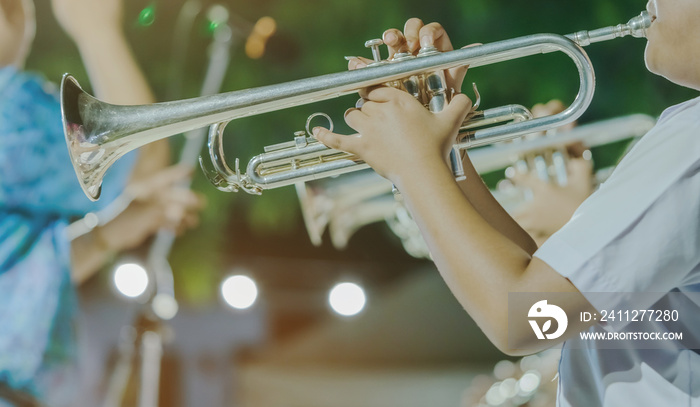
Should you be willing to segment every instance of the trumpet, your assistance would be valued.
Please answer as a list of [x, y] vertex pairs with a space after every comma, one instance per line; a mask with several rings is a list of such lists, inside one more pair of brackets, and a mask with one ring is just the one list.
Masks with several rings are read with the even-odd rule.
[[[64, 131], [71, 160], [82, 189], [91, 200], [99, 199], [102, 180], [108, 168], [124, 154], [149, 143], [198, 128], [209, 127], [208, 150], [214, 169], [204, 171], [215, 186], [224, 191], [244, 191], [258, 195], [264, 190], [359, 170], [369, 167], [356, 156], [328, 148], [313, 138], [308, 131], [295, 133], [294, 141], [266, 148], [266, 152], [251, 159], [242, 174], [237, 158], [232, 170], [224, 159], [222, 139], [225, 126], [234, 119], [260, 114], [334, 98], [376, 85], [401, 86], [411, 92], [416, 84], [426, 86], [427, 90], [418, 91], [416, 96], [431, 95], [426, 107], [439, 110], [451, 96], [440, 73], [446, 69], [467, 65], [473, 68], [532, 55], [560, 51], [572, 59], [579, 72], [579, 91], [572, 103], [562, 112], [534, 119], [527, 109], [516, 104], [477, 112], [460, 131], [460, 141], [452, 147], [456, 154], [467, 148], [502, 141], [564, 125], [577, 119], [588, 108], [593, 96], [596, 81], [592, 65], [582, 46], [624, 36], [644, 37], [652, 19], [644, 12], [624, 24], [566, 35], [537, 34], [446, 52], [439, 52], [433, 48], [422, 49], [418, 56], [404, 55], [391, 61], [380, 61], [377, 41], [369, 41], [377, 62], [366, 69], [336, 73], [279, 84], [184, 100], [137, 106], [112, 105], [101, 101], [84, 92], [76, 80], [69, 74], [64, 75], [61, 85], [61, 104]], [[464, 176], [458, 160], [453, 160], [453, 169], [457, 178]]]
[[[316, 246], [321, 246], [324, 233], [328, 229], [332, 245], [339, 250], [345, 249], [354, 233], [366, 225], [384, 221], [392, 232], [399, 238], [408, 254], [418, 258], [429, 258], [429, 252], [417, 226], [403, 204], [395, 199], [391, 192], [391, 182], [371, 170], [364, 170], [341, 177], [321, 179], [296, 185], [301, 210], [311, 242]], [[517, 139], [517, 143], [512, 142], [498, 143], [469, 151], [470, 160], [479, 174], [508, 171], [524, 155], [540, 156], [548, 151], [560, 149], [572, 143], [582, 142], [588, 150], [608, 146], [629, 140], [636, 140], [648, 132], [656, 123], [655, 118], [644, 114], [633, 114], [580, 125], [570, 130], [555, 132], [542, 137]], [[511, 214], [526, 202], [527, 195], [514, 190], [504, 190], [497, 188], [491, 191], [495, 198]], [[600, 183], [609, 175], [611, 168], [603, 167], [596, 172], [596, 177]]]
[[[313, 246], [321, 246], [324, 232], [329, 224], [333, 223], [340, 213], [347, 213], [351, 208], [364, 207], [363, 203], [368, 201], [377, 196], [391, 196], [392, 187], [391, 183], [371, 170], [362, 170], [337, 178], [325, 178], [310, 182], [298, 183], [295, 186], [306, 229]], [[336, 246], [334, 238], [334, 247], [339, 248], [344, 247], [343, 243]], [[392, 202], [396, 200], [392, 196]]]

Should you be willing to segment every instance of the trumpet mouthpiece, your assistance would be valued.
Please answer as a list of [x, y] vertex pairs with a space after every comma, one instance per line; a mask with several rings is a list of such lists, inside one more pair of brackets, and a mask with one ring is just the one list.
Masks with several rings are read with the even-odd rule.
[[637, 16], [629, 20], [627, 24], [630, 30], [630, 35], [639, 38], [646, 37], [646, 30], [651, 24], [651, 17], [647, 11], [642, 11], [639, 16]]

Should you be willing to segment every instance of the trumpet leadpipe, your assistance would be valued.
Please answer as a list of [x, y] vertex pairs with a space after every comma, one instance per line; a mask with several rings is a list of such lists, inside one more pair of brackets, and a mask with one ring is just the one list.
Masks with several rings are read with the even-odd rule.
[[629, 20], [627, 24], [621, 24], [614, 26], [606, 27], [589, 31], [582, 31], [567, 35], [567, 37], [581, 46], [585, 46], [602, 41], [607, 41], [616, 38], [624, 37], [629, 35], [637, 38], [646, 37], [646, 30], [651, 24], [651, 17], [646, 11]]

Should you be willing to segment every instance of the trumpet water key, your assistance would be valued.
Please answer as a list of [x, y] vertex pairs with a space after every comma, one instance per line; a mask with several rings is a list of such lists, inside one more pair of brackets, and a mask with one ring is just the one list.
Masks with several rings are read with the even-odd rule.
[[[474, 68], [532, 55], [560, 51], [572, 59], [579, 73], [579, 91], [572, 103], [563, 112], [534, 119], [524, 107], [515, 105], [487, 110], [473, 117], [460, 132], [461, 140], [454, 146], [455, 152], [561, 126], [575, 120], [586, 110], [592, 99], [595, 86], [593, 66], [581, 47], [592, 43], [630, 35], [643, 38], [651, 19], [645, 11], [625, 24], [567, 35], [537, 34], [446, 52], [423, 50], [421, 58], [409, 56], [363, 69], [336, 73], [279, 84], [178, 101], [139, 106], [118, 106], [100, 101], [83, 91], [72, 75], [64, 75], [61, 86], [61, 103], [65, 136], [71, 159], [82, 188], [91, 200], [99, 199], [102, 179], [109, 166], [126, 153], [151, 142], [198, 128], [209, 126], [209, 150], [214, 168], [209, 177], [218, 188], [228, 191], [244, 190], [253, 193], [260, 193], [266, 189], [358, 170], [368, 166], [356, 157], [327, 148], [308, 135], [299, 132], [291, 144], [276, 145], [251, 160], [242, 174], [237, 159], [233, 170], [228, 166], [223, 154], [222, 139], [224, 127], [232, 120], [325, 100], [356, 92], [366, 87], [402, 83], [404, 88], [418, 97], [430, 96], [427, 106], [436, 109], [450, 96], [435, 74], [449, 68], [466, 65]], [[423, 85], [428, 82], [427, 89], [415, 90], [414, 85]], [[502, 123], [483, 127], [490, 122]], [[458, 164], [455, 169], [457, 177], [460, 171]]]

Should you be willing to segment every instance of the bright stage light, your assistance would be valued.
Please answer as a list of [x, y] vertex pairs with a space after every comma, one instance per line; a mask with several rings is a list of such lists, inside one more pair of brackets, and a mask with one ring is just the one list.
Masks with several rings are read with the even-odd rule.
[[114, 273], [114, 284], [118, 291], [125, 296], [131, 298], [135, 298], [140, 296], [145, 292], [148, 287], [149, 281], [149, 276], [145, 269], [140, 265], [133, 263], [126, 263], [117, 267]]
[[238, 309], [246, 309], [252, 306], [256, 301], [258, 293], [257, 287], [254, 281], [249, 277], [241, 275], [227, 277], [221, 284], [221, 294], [226, 303], [232, 307]]
[[338, 284], [331, 289], [329, 296], [329, 303], [332, 309], [337, 313], [344, 316], [352, 316], [357, 314], [363, 310], [366, 302], [366, 298], [364, 290], [357, 284], [347, 282]]

